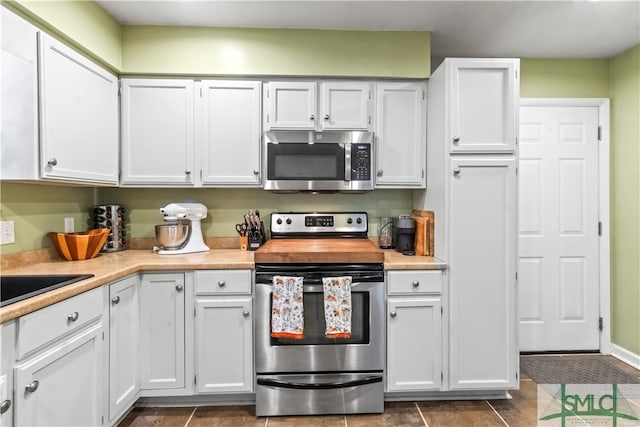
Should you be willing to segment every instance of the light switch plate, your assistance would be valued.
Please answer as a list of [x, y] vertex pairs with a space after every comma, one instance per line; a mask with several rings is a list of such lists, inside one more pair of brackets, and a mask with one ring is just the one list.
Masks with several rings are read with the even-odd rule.
[[8, 244], [15, 243], [15, 238], [14, 223], [13, 219], [8, 221], [0, 221], [0, 244]]
[[64, 227], [65, 233], [73, 233], [75, 230], [74, 218], [72, 217], [68, 217], [64, 219]]

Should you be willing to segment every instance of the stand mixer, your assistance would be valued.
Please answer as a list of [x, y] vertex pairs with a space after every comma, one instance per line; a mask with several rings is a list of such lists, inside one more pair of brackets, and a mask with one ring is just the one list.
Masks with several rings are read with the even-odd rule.
[[[189, 227], [188, 234], [184, 243], [176, 247], [166, 248], [161, 248], [156, 252], [161, 255], [176, 254], [180, 254], [209, 251], [209, 247], [205, 245], [201, 225], [201, 220], [207, 217], [207, 207], [198, 203], [171, 203], [160, 209], [160, 212], [164, 215], [165, 226], [177, 225], [188, 223]], [[158, 226], [156, 226], [156, 236], [160, 242], [158, 234]]]

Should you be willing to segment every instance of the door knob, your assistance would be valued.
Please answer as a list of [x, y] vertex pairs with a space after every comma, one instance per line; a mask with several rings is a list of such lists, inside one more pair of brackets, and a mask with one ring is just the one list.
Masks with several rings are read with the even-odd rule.
[[453, 175], [457, 177], [458, 176], [459, 176], [461, 171], [460, 168], [455, 168], [453, 171]]
[[459, 143], [460, 139], [460, 137], [458, 136], [454, 136], [453, 139], [453, 143], [455, 144]]
[[412, 286], [416, 288], [419, 287], [419, 281], [416, 280], [412, 282]]
[[25, 390], [30, 393], [36, 392], [35, 391], [38, 389], [39, 385], [39, 381], [37, 380], [35, 380], [29, 384], [25, 387]]
[[56, 166], [57, 164], [58, 163], [56, 158], [52, 158], [48, 161], [48, 165], [52, 166]]
[[74, 312], [68, 315], [68, 320], [72, 322], [74, 322], [79, 318], [79, 314], [78, 312]]
[[186, 169], [185, 171], [185, 175], [187, 175], [187, 176], [191, 174], [191, 170], [190, 169]]
[[253, 170], [253, 174], [255, 175], [259, 175], [259, 171], [257, 170]]
[[390, 313], [390, 317], [395, 318], [397, 317], [397, 312], [395, 311], [391, 311]]
[[383, 170], [381, 169], [380, 168], [377, 172], [377, 176], [380, 177], [383, 175]]
[[9, 399], [5, 400], [0, 404], [0, 414], [4, 414], [11, 406], [11, 400], [7, 400]]
[[245, 309], [242, 313], [245, 318], [249, 317], [250, 313], [250, 312], [246, 310]]
[[183, 289], [183, 285], [181, 284], [177, 284], [175, 288], [177, 292], [181, 292]]
[[309, 119], [311, 120], [315, 120], [315, 115], [312, 114]]
[[324, 118], [325, 120], [329, 120], [330, 117], [329, 114], [325, 114]]
[[226, 286], [226, 282], [224, 280], [220, 280], [219, 282], [218, 280], [218, 286], [220, 287], [224, 287]]
[[111, 300], [113, 304], [118, 304], [120, 301], [120, 297], [118, 296], [115, 297], [111, 299], [113, 300]]

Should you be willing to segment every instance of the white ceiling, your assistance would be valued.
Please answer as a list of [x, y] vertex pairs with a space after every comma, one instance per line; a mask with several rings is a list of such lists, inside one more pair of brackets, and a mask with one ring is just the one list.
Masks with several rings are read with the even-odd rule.
[[99, 4], [121, 23], [133, 25], [163, 25], [237, 27], [396, 30], [431, 30], [431, 56], [554, 58], [603, 58], [618, 54], [640, 43], [640, 0], [599, 0], [500, 1], [433, 1], [417, 0], [411, 1], [289, 0], [285, 1], [257, 0], [177, 0], [167, 1], [145, 0], [97, 0]]

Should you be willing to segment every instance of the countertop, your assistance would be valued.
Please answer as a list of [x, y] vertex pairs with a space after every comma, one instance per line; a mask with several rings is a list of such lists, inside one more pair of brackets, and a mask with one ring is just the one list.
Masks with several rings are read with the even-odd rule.
[[[93, 274], [94, 277], [56, 289], [4, 307], [0, 308], [0, 323], [6, 322], [76, 295], [142, 271], [164, 271], [216, 269], [254, 269], [254, 252], [235, 249], [213, 249], [208, 252], [177, 255], [158, 255], [149, 250], [129, 250], [112, 253], [103, 253], [92, 259], [80, 261], [67, 261], [61, 260], [41, 263], [9, 269], [3, 269], [2, 274], [7, 275], [72, 274]], [[383, 250], [385, 269], [392, 270], [415, 269], [447, 269], [446, 263], [433, 257], [415, 256], [406, 256], [393, 250]]]

